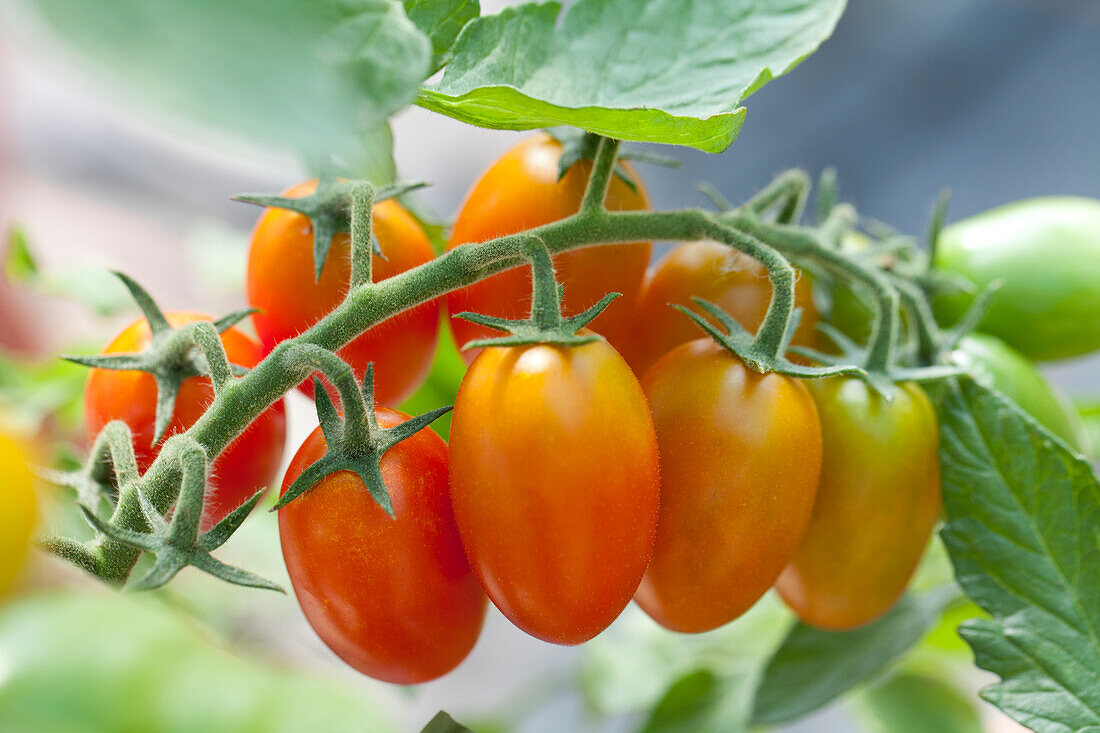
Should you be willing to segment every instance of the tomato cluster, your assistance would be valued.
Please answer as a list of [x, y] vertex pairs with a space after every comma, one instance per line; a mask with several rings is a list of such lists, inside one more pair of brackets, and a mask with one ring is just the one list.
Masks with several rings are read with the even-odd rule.
[[[669, 306], [678, 304], [709, 318], [691, 298], [714, 301], [750, 331], [760, 326], [772, 294], [762, 266], [720, 243], [704, 241], [679, 244], [647, 274], [651, 243], [604, 245], [555, 256], [567, 314], [580, 311], [611, 290], [625, 294], [590, 324], [598, 338], [579, 344], [537, 343], [488, 347], [466, 353], [470, 364], [457, 394], [449, 445], [426, 428], [386, 451], [379, 465], [392, 502], [392, 516], [376, 503], [357, 474], [340, 470], [321, 479], [279, 512], [283, 556], [302, 610], [320, 637], [347, 663], [373, 677], [404, 685], [433, 679], [458, 666], [477, 642], [489, 600], [517, 626], [534, 637], [558, 644], [580, 644], [606, 629], [632, 599], [660, 625], [679, 632], [704, 632], [735, 620], [772, 587], [804, 622], [827, 629], [849, 629], [877, 619], [893, 605], [912, 577], [940, 515], [938, 428], [930, 400], [915, 383], [875, 385], [850, 376], [807, 381], [777, 373], [759, 374]], [[302, 214], [270, 208], [253, 231], [247, 287], [259, 344], [233, 327], [221, 334], [230, 362], [249, 368], [283, 341], [309, 329], [344, 300], [351, 270], [349, 236], [337, 233], [322, 264], [314, 261], [313, 224]], [[461, 310], [514, 319], [530, 309], [531, 270], [519, 266], [402, 313], [368, 330], [338, 352], [361, 378], [374, 363], [374, 396], [381, 428], [409, 419], [390, 408], [424, 381], [435, 348], [440, 309], [446, 304], [457, 343], [492, 335], [483, 327], [452, 317]], [[475, 183], [457, 219], [448, 249], [567, 218], [580, 207], [592, 161], [581, 159], [559, 177], [560, 142], [538, 134], [506, 153]], [[205, 526], [211, 525], [272, 479], [284, 446], [283, 406], [277, 402], [216, 459]], [[147, 373], [95, 370], [87, 383], [86, 419], [89, 435], [114, 418], [130, 424], [141, 469], [152, 461], [157, 384]], [[964, 340], [954, 360], [1019, 393], [1017, 400], [1071, 442], [1075, 430], [1037, 372], [1019, 385], [1028, 362], [989, 336]], [[373, 227], [381, 252], [373, 261], [374, 280], [391, 277], [432, 259], [432, 247], [416, 219], [392, 199], [374, 207]], [[209, 380], [194, 376], [181, 385], [169, 434], [193, 425], [213, 396]], [[650, 204], [636, 172], [625, 165], [625, 177], [612, 178], [606, 204], [612, 210], [645, 210]], [[809, 276], [800, 276], [795, 289], [801, 320], [792, 343], [814, 347], [818, 313]], [[319, 428], [299, 448], [284, 479], [283, 493], [328, 449]], [[859, 330], [870, 313], [851, 295], [834, 293], [832, 318], [845, 330]], [[108, 346], [107, 353], [140, 351], [150, 340], [149, 326], [139, 321]], [[167, 318], [176, 327], [205, 316], [176, 312]], [[287, 191], [289, 197], [307, 196], [317, 185], [310, 181]]]

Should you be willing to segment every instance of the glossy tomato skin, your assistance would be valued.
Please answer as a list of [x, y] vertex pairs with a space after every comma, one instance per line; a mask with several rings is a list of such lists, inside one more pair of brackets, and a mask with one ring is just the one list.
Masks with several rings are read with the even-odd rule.
[[656, 428], [661, 462], [661, 505], [654, 554], [635, 600], [660, 625], [679, 632], [704, 632], [724, 625], [750, 608], [773, 584], [793, 554], [810, 518], [822, 460], [822, 437], [814, 402], [802, 381], [776, 374], [761, 375], [746, 368], [741, 360], [707, 338], [680, 345], [660, 359], [642, 379]]
[[[622, 353], [637, 375], [644, 375], [659, 358], [681, 344], [698, 339], [704, 333], [686, 315], [669, 306], [673, 304], [685, 306], [700, 314], [706, 314], [691, 298], [697, 296], [719, 305], [749, 331], [754, 332], [763, 320], [772, 294], [772, 287], [765, 268], [752, 258], [718, 242], [704, 240], [679, 244], [655, 265], [646, 278], [633, 315], [629, 337], [622, 343]], [[818, 319], [810, 279], [800, 272], [796, 285], [796, 307], [803, 309], [792, 344], [810, 347], [815, 346], [815, 327]]]
[[[1100, 200], [1072, 197], [1048, 197], [1016, 202], [945, 227], [936, 248], [935, 264], [938, 268], [964, 276], [980, 288], [1000, 280], [1000, 284], [978, 329], [996, 336], [1031, 360], [1042, 361], [1075, 357], [1100, 349]], [[960, 295], [936, 299], [936, 314], [948, 323], [960, 318], [973, 296]]]
[[963, 338], [952, 354], [952, 359], [980, 382], [1002, 392], [1042, 424], [1079, 451], [1089, 453], [1088, 439], [1080, 416], [1069, 401], [1050, 384], [1033, 364], [1002, 341], [988, 334], [974, 333]]
[[[523, 140], [492, 165], [473, 186], [456, 219], [448, 248], [514, 233], [562, 219], [578, 212], [591, 169], [591, 160], [578, 161], [559, 183], [557, 174], [561, 145], [543, 133]], [[629, 319], [653, 248], [649, 242], [586, 247], [553, 256], [559, 281], [565, 286], [563, 308], [566, 315], [578, 314], [612, 291], [623, 294], [589, 325], [593, 329], [618, 347], [629, 326]], [[448, 294], [447, 299], [455, 341], [460, 347], [471, 340], [500, 335], [493, 330], [452, 317], [465, 310], [506, 318], [526, 318], [531, 306], [530, 268], [522, 265]], [[650, 209], [649, 199], [636, 172], [625, 161], [622, 165], [637, 185], [636, 192], [617, 176], [611, 179], [605, 206], [614, 211], [632, 211]], [[476, 350], [463, 352], [468, 364], [476, 355]]]
[[844, 630], [867, 624], [887, 612], [901, 595], [917, 567], [939, 517], [941, 504], [937, 422], [934, 410], [923, 390], [911, 382], [894, 386], [889, 402], [858, 378], [834, 377], [809, 383], [821, 420], [824, 450], [820, 484], [810, 523], [791, 563], [775, 586], [783, 599], [803, 622], [823, 629]]
[[576, 347], [545, 345], [487, 348], [474, 360], [459, 390], [450, 433], [451, 494], [457, 522], [469, 560], [491, 600], [517, 626], [532, 636], [561, 645], [586, 642], [608, 626], [631, 600], [649, 560], [657, 523], [659, 480], [656, 438], [641, 387], [622, 358], [603, 340]]
[[[312, 225], [306, 216], [274, 207], [263, 212], [253, 233], [248, 261], [247, 284], [249, 304], [261, 311], [253, 315], [253, 322], [266, 354], [279, 343], [308, 329], [344, 301], [350, 282], [350, 236], [346, 233], [335, 235], [319, 281], [315, 278]], [[439, 323], [439, 301], [431, 300], [376, 325], [337, 352], [351, 365], [361, 380], [368, 363], [375, 362], [375, 400], [381, 404], [395, 404], [413, 392], [427, 376], [435, 348]], [[373, 230], [386, 258], [372, 257], [372, 276], [375, 283], [430, 261], [434, 256], [431, 243], [414, 218], [393, 199], [377, 203], [373, 211]], [[315, 180], [290, 188], [284, 195], [295, 198], [308, 195], [316, 189]], [[301, 390], [312, 396], [312, 380], [304, 381]]]
[[9, 590], [24, 567], [37, 518], [37, 503], [32, 476], [23, 447], [10, 437], [0, 433], [0, 505], [0, 597]]
[[[202, 527], [207, 530], [261, 488], [268, 486], [275, 480], [285, 445], [286, 428], [285, 407], [281, 399], [262, 413], [215, 461], [212, 468], [212, 493], [207, 497]], [[146, 372], [92, 369], [85, 387], [84, 402], [84, 422], [86, 438], [91, 441], [108, 422], [118, 419], [127, 422], [133, 434], [135, 452], [140, 471], [144, 471], [152, 462], [159, 450], [153, 444], [157, 390], [154, 378]], [[195, 377], [184, 381], [179, 390], [172, 419], [166, 437], [186, 430], [199, 419], [213, 399], [213, 389], [206, 377]], [[248, 368], [255, 366], [263, 357], [260, 346], [240, 329], [230, 327], [220, 336], [230, 362]], [[122, 331], [104, 350], [105, 354], [138, 352], [149, 346], [150, 333], [147, 321], [139, 319]], [[182, 311], [165, 314], [174, 328], [199, 320], [211, 320], [208, 315]]]
[[[437, 678], [452, 670], [469, 654], [481, 633], [487, 600], [463, 553], [448, 496], [447, 445], [432, 431], [426, 428], [391, 449], [382, 457], [382, 471], [395, 513], [392, 519], [375, 503], [360, 478], [348, 472], [333, 473], [279, 511], [279, 529], [283, 554], [296, 596], [308, 621], [323, 641], [348, 664], [370, 677], [397, 684], [416, 684]], [[310, 465], [323, 456], [327, 445], [318, 427], [297, 451], [284, 480], [283, 491]], [[405, 414], [380, 407], [377, 420], [385, 428], [409, 419]]]

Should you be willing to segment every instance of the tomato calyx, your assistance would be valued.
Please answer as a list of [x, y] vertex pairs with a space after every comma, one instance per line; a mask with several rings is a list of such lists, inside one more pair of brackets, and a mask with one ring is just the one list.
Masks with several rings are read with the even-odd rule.
[[316, 410], [326, 445], [326, 454], [309, 466], [292, 482], [274, 506], [273, 511], [279, 510], [309, 490], [327, 476], [342, 471], [348, 471], [358, 475], [376, 502], [391, 517], [395, 517], [392, 502], [382, 476], [381, 459], [390, 448], [411, 437], [454, 408], [447, 406], [435, 409], [389, 428], [382, 428], [375, 413], [373, 362], [368, 365], [361, 388], [357, 383], [351, 367], [334, 353], [315, 346], [300, 346], [301, 356], [323, 372], [338, 392], [344, 413], [343, 420], [320, 381], [314, 376], [314, 391]]
[[165, 443], [164, 451], [174, 451], [179, 465], [180, 493], [171, 520], [166, 520], [137, 482], [128, 483], [123, 490], [134, 494], [149, 531], [141, 532], [119, 526], [103, 519], [85, 505], [79, 506], [84, 518], [97, 532], [120, 543], [155, 554], [156, 561], [151, 569], [139, 580], [129, 585], [132, 590], [150, 590], [163, 586], [182, 569], [190, 565], [218, 578], [237, 585], [285, 592], [280, 586], [246, 570], [225, 564], [209, 554], [222, 545], [236, 531], [260, 500], [264, 490], [259, 490], [207, 532], [199, 534], [207, 485], [208, 462], [205, 452], [195, 441], [179, 435]]
[[148, 293], [139, 284], [123, 273], [115, 272], [132, 296], [145, 317], [151, 331], [150, 346], [138, 353], [86, 356], [65, 355], [62, 359], [97, 369], [147, 372], [155, 378], [157, 389], [157, 399], [153, 445], [159, 443], [172, 420], [177, 396], [182, 383], [191, 377], [202, 376], [211, 378], [216, 393], [222, 390], [233, 376], [246, 374], [248, 370], [243, 366], [230, 364], [219, 335], [253, 313], [254, 309], [241, 309], [212, 322], [198, 320], [173, 329], [163, 312]]
[[557, 282], [553, 262], [543, 241], [532, 235], [524, 246], [524, 255], [531, 264], [533, 297], [530, 317], [523, 319], [508, 319], [470, 312], [456, 313], [455, 317], [508, 333], [507, 336], [473, 340], [463, 345], [462, 350], [495, 346], [516, 346], [542, 343], [569, 346], [582, 345], [603, 338], [596, 333], [578, 334], [580, 330], [597, 317], [620, 293], [609, 293], [594, 305], [572, 317], [563, 317], [561, 310], [563, 286]]
[[[315, 193], [299, 198], [265, 194], [240, 194], [233, 196], [233, 200], [266, 207], [281, 208], [299, 213], [310, 219], [314, 236], [313, 248], [315, 279], [320, 280], [334, 235], [352, 232], [353, 212], [357, 199], [361, 199], [366, 191], [368, 208], [379, 201], [395, 198], [428, 185], [424, 182], [396, 183], [375, 187], [363, 180], [339, 180], [328, 176], [319, 178]], [[373, 254], [385, 259], [378, 238], [371, 231], [370, 240]]]

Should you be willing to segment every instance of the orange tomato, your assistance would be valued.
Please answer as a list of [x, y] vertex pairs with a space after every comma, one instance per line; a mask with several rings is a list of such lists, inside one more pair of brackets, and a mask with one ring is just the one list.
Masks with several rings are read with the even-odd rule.
[[[343, 301], [350, 285], [350, 236], [346, 233], [334, 235], [320, 280], [315, 278], [312, 224], [306, 216], [288, 210], [271, 208], [263, 212], [253, 232], [248, 264], [247, 285], [249, 304], [261, 311], [253, 315], [253, 322], [266, 354], [279, 343], [309, 329]], [[375, 400], [381, 404], [395, 404], [413, 392], [426, 379], [434, 352], [439, 324], [438, 300], [432, 300], [403, 312], [369, 329], [337, 352], [362, 378], [369, 362], [375, 362]], [[373, 231], [386, 258], [372, 257], [373, 281], [380, 281], [432, 260], [434, 255], [430, 242], [414, 218], [394, 200], [378, 201], [373, 210]], [[290, 188], [284, 195], [295, 198], [308, 195], [316, 189], [316, 180]], [[301, 384], [302, 391], [312, 395], [312, 379]]]
[[[286, 433], [284, 404], [281, 399], [266, 410], [215, 460], [211, 471], [213, 491], [206, 499], [203, 529], [209, 529], [258, 490], [273, 483], [282, 458]], [[92, 369], [85, 387], [84, 415], [85, 433], [90, 441], [110, 420], [124, 420], [131, 428], [139, 470], [145, 471], [159, 452], [154, 443], [157, 388], [153, 376], [145, 372]], [[173, 418], [164, 437], [185, 431], [200, 418], [213, 398], [213, 388], [207, 377], [193, 377], [182, 382], [177, 396]], [[220, 335], [230, 363], [251, 368], [262, 359], [261, 346], [239, 329], [230, 328]], [[104, 350], [105, 354], [139, 352], [150, 344], [150, 331], [147, 321], [139, 319], [122, 331]], [[172, 312], [165, 315], [173, 328], [199, 320], [211, 320], [209, 316], [191, 312]]]
[[639, 606], [664, 627], [681, 632], [702, 632], [722, 626], [745, 612], [771, 587], [792, 556], [810, 518], [822, 459], [822, 436], [814, 403], [803, 382], [774, 373], [762, 375], [747, 369], [741, 360], [708, 338], [681, 345], [660, 359], [642, 380], [652, 411], [661, 458], [661, 506], [653, 557], [636, 596]]
[[[480, 242], [564, 219], [578, 211], [592, 166], [590, 159], [576, 162], [559, 182], [558, 165], [562, 146], [543, 133], [524, 140], [493, 164], [480, 178], [469, 193], [455, 222], [448, 249], [470, 242]], [[611, 291], [623, 294], [588, 326], [616, 345], [625, 335], [633, 305], [645, 273], [652, 247], [651, 243], [630, 243], [588, 247], [558, 254], [554, 258], [558, 279], [564, 286], [563, 312], [570, 316], [582, 311]], [[494, 330], [452, 317], [456, 313], [471, 311], [499, 317], [522, 318], [529, 314], [531, 297], [530, 268], [522, 265], [448, 294], [447, 299], [455, 341], [460, 347], [471, 340], [500, 335]], [[611, 180], [605, 204], [610, 211], [650, 209], [648, 197], [635, 171], [625, 161], [622, 165], [637, 185], [636, 192], [616, 176]], [[468, 364], [476, 355], [475, 349], [463, 353]]]
[[[636, 373], [642, 375], [663, 355], [679, 345], [699, 338], [704, 333], [686, 316], [669, 305], [682, 305], [712, 320], [691, 298], [697, 296], [721, 306], [749, 331], [754, 332], [762, 322], [771, 298], [772, 288], [765, 268], [754, 259], [721, 243], [705, 240], [679, 244], [656, 264], [647, 277], [634, 312], [629, 336], [620, 344], [621, 352]], [[792, 341], [793, 345], [814, 346], [818, 314], [813, 302], [812, 286], [808, 277], [801, 273], [796, 285], [796, 307], [802, 308], [801, 319]]]
[[458, 393], [450, 435], [451, 497], [465, 552], [491, 600], [517, 626], [532, 636], [558, 644], [576, 644], [589, 640], [610, 624], [630, 601], [649, 561], [657, 520], [659, 484], [657, 449], [652, 423], [641, 388], [623, 359], [603, 340], [575, 347], [544, 345], [485, 348], [470, 367]]

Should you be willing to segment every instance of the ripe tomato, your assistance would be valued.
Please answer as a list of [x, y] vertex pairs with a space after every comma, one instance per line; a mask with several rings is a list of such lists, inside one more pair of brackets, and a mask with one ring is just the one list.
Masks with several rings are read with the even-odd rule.
[[937, 422], [934, 410], [923, 390], [910, 382], [894, 386], [889, 402], [858, 378], [836, 377], [810, 383], [821, 421], [824, 451], [821, 479], [811, 521], [791, 563], [776, 584], [781, 597], [804, 622], [818, 627], [838, 630], [862, 626], [889, 610], [904, 590], [918, 564], [941, 512]]
[[[721, 306], [749, 331], [755, 331], [763, 320], [772, 294], [772, 287], [765, 268], [755, 260], [726, 245], [711, 240], [681, 243], [659, 261], [645, 281], [633, 316], [630, 336], [622, 344], [622, 353], [636, 373], [642, 375], [663, 355], [679, 345], [699, 338], [703, 333], [691, 320], [669, 305], [683, 305], [702, 315], [707, 315], [691, 298], [696, 295]], [[801, 319], [793, 341], [793, 345], [814, 346], [817, 312], [813, 302], [812, 286], [808, 277], [800, 276], [796, 285], [796, 306], [802, 309]]]
[[[980, 326], [981, 331], [995, 335], [1029, 359], [1041, 361], [1069, 358], [1100, 349], [1100, 201], [1085, 198], [1053, 197], [1018, 201], [944, 228], [936, 250], [935, 266], [962, 275], [983, 288], [998, 279], [1001, 283]], [[962, 295], [937, 299], [937, 315], [950, 322], [962, 315], [971, 297]]]
[[[204, 532], [262, 487], [270, 485], [276, 477], [285, 445], [286, 423], [284, 404], [281, 399], [259, 416], [215, 461], [212, 468], [213, 493], [207, 497], [203, 521]], [[92, 369], [85, 387], [84, 412], [85, 433], [90, 441], [110, 421], [118, 419], [125, 421], [133, 432], [135, 453], [140, 470], [145, 471], [156, 456], [157, 448], [153, 445], [157, 391], [154, 377], [146, 372]], [[199, 419], [213, 398], [213, 389], [206, 377], [193, 377], [182, 383], [176, 400], [174, 414], [165, 436], [185, 431]], [[259, 345], [238, 328], [230, 328], [220, 335], [230, 362], [251, 368], [263, 358]], [[127, 353], [141, 351], [149, 345], [150, 333], [146, 320], [139, 319], [122, 331], [101, 353]], [[211, 320], [207, 315], [190, 312], [173, 312], [165, 315], [174, 328], [198, 320]]]
[[16, 442], [0, 433], [0, 507], [0, 595], [10, 588], [24, 566], [37, 515], [37, 504], [32, 477], [24, 452]]
[[[348, 664], [371, 677], [398, 684], [412, 684], [432, 680], [452, 670], [470, 653], [481, 631], [486, 607], [486, 598], [465, 557], [448, 497], [446, 443], [431, 430], [425, 429], [387, 451], [380, 464], [396, 516], [391, 518], [377, 505], [358, 476], [346, 471], [328, 476], [278, 512], [282, 552], [297, 597], [307, 619], [324, 642]], [[284, 491], [310, 465], [323, 456], [327, 446], [319, 427], [302, 444], [290, 465], [282, 487]], [[402, 413], [380, 407], [376, 416], [383, 427], [391, 427], [409, 418]]]
[[[315, 279], [312, 225], [307, 217], [292, 211], [270, 208], [263, 213], [253, 233], [247, 272], [248, 300], [259, 311], [252, 319], [266, 354], [279, 343], [310, 328], [344, 300], [350, 284], [350, 236], [346, 233], [335, 235], [320, 279]], [[429, 373], [440, 320], [438, 301], [434, 300], [419, 305], [369, 329], [338, 352], [361, 379], [369, 362], [375, 362], [375, 400], [381, 404], [395, 404], [413, 392]], [[429, 240], [414, 218], [394, 200], [383, 200], [373, 208], [373, 230], [387, 259], [372, 257], [373, 281], [389, 278], [431, 260], [434, 254]], [[308, 195], [316, 189], [316, 180], [290, 188], [284, 195], [295, 198]], [[312, 380], [305, 380], [300, 389], [312, 396]]]
[[779, 374], [755, 374], [726, 349], [706, 338], [677, 347], [655, 363], [642, 380], [653, 415], [661, 459], [661, 506], [653, 557], [635, 599], [661, 626], [680, 632], [702, 632], [724, 625], [751, 607], [773, 584], [790, 559], [810, 518], [822, 457], [822, 436], [813, 400], [802, 382]]
[[1080, 416], [1064, 396], [1055, 390], [1032, 363], [997, 338], [986, 334], [974, 333], [963, 338], [952, 355], [953, 360], [979, 381], [1002, 392], [1054, 433], [1082, 452], [1089, 453], [1088, 439]]
[[538, 638], [558, 644], [578, 644], [595, 636], [617, 617], [634, 593], [649, 561], [657, 522], [659, 481], [656, 439], [642, 389], [622, 358], [603, 340], [574, 347], [543, 345], [487, 348], [474, 360], [459, 389], [450, 434], [451, 496], [459, 529], [469, 560], [492, 601], [517, 627]]
[[[557, 221], [578, 212], [591, 169], [591, 160], [579, 160], [559, 182], [558, 165], [562, 146], [543, 133], [524, 140], [493, 164], [475, 184], [457, 216], [448, 249], [469, 242], [480, 242]], [[652, 243], [631, 243], [589, 247], [555, 255], [556, 277], [564, 286], [563, 314], [573, 316], [612, 291], [623, 294], [589, 325], [616, 346], [624, 335], [651, 253]], [[529, 313], [531, 294], [530, 269], [523, 265], [447, 294], [450, 314], [472, 311], [498, 317], [521, 318]], [[636, 192], [617, 176], [612, 178], [605, 203], [609, 210], [648, 210], [649, 199], [635, 171], [625, 162], [621, 163], [638, 187]], [[499, 335], [491, 329], [451, 317], [451, 328], [460, 347], [469, 341]], [[463, 352], [468, 364], [477, 355], [475, 350]]]

